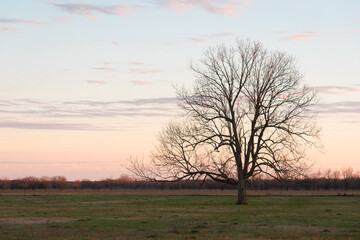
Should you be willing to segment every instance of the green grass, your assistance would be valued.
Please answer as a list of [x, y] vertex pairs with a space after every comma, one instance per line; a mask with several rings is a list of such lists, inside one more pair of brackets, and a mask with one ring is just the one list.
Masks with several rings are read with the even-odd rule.
[[252, 196], [248, 197], [249, 205], [243, 206], [234, 206], [235, 196], [158, 196], [154, 195], [136, 196], [106, 195], [78, 195], [31, 196], [0, 196], [0, 239], [360, 239], [360, 196]]

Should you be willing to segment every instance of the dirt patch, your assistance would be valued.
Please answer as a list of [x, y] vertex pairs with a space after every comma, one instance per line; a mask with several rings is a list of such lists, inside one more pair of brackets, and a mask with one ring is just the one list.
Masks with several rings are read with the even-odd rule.
[[0, 224], [22, 224], [26, 225], [33, 224], [43, 224], [60, 223], [64, 223], [74, 221], [76, 221], [76, 219], [68, 218], [0, 218]]

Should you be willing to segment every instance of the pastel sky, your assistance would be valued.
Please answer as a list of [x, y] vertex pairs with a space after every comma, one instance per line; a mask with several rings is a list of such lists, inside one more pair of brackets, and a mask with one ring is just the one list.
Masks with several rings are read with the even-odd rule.
[[315, 167], [337, 169], [350, 166], [360, 171], [360, 155], [358, 150], [360, 139], [360, 0], [303, 0], [299, 1], [279, 0], [73, 0], [7, 0], [0, 3], [0, 177], [50, 176], [63, 175], [70, 179], [118, 177], [127, 171], [125, 167], [129, 158], [134, 157], [147, 160], [156, 143], [156, 135], [166, 123], [178, 114], [173, 85], [191, 85], [195, 78], [188, 67], [190, 61], [196, 62], [208, 47], [220, 43], [233, 45], [236, 38], [257, 40], [263, 43], [266, 48], [285, 51], [296, 57], [298, 66], [304, 75], [305, 82], [318, 91], [320, 99], [316, 109], [319, 113], [317, 122], [322, 129], [321, 143], [325, 146], [322, 152], [311, 150], [308, 154], [315, 163]]

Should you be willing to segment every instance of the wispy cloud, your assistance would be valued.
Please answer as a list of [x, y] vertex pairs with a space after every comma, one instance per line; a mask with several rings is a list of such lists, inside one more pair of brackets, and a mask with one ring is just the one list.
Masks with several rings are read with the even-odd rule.
[[212, 13], [230, 16], [238, 16], [242, 10], [243, 11], [245, 7], [249, 5], [249, 0], [159, 0], [159, 3], [164, 7], [173, 11], [178, 12], [184, 12], [194, 8], [198, 8], [206, 11]]
[[61, 23], [70, 23], [72, 21], [71, 18], [67, 18], [64, 17], [60, 18], [55, 18], [55, 21]]
[[222, 38], [225, 37], [233, 35], [232, 33], [215, 33], [217, 34], [213, 34], [205, 35], [201, 37], [191, 37], [185, 38], [191, 41], [200, 42], [208, 42], [214, 39]]
[[139, 105], [156, 104], [174, 104], [178, 101], [177, 100], [176, 98], [149, 98], [145, 99], [139, 99], [127, 101], [119, 101], [122, 103], [132, 104]]
[[155, 74], [161, 72], [159, 69], [149, 69], [137, 68], [134, 68], [130, 69], [130, 72], [134, 73], [145, 74]]
[[0, 122], [0, 128], [5, 128], [26, 129], [35, 129], [42, 130], [40, 129], [47, 130], [112, 130], [110, 129], [106, 129], [98, 128], [90, 124], [83, 124], [63, 123], [41, 123], [25, 122], [21, 122], [13, 121], [11, 122]]
[[153, 109], [153, 106], [156, 105], [162, 106], [163, 105], [172, 105], [176, 103], [178, 99], [174, 98], [146, 98], [142, 99], [129, 100], [109, 101], [87, 101], [89, 100], [81, 101], [67, 101], [62, 103], [65, 105], [75, 105], [83, 106], [81, 105], [90, 106], [102, 106], [100, 107], [109, 106], [114, 106], [119, 104], [122, 105], [122, 104], [129, 105], [140, 105], [142, 106], [151, 105], [151, 109]]
[[[178, 99], [170, 97], [171, 98], [149, 98], [129, 100], [105, 101], [97, 101], [89, 100], [60, 102], [56, 101], [44, 101], [36, 99], [24, 99], [0, 100], [0, 116], [2, 120], [0, 122], [0, 128], [35, 129], [70, 130], [85, 130], [89, 131], [116, 130], [126, 130], [129, 126], [116, 125], [117, 118], [140, 117], [148, 118], [176, 116], [178, 109], [176, 105]], [[313, 111], [318, 112], [320, 116], [325, 116], [329, 114], [348, 114], [345, 120], [350, 121], [360, 119], [360, 101], [342, 101], [340, 102], [321, 103], [314, 106]], [[344, 88], [343, 91], [359, 91], [349, 88]], [[133, 84], [144, 84], [140, 81], [133, 81]], [[31, 120], [26, 121], [25, 119], [40, 119], [39, 121]], [[109, 119], [114, 119], [109, 123]]]
[[1, 100], [0, 98], [0, 106], [7, 106], [12, 105], [12, 102], [7, 100]]
[[130, 82], [134, 85], [141, 85], [139, 86], [143, 85], [141, 86], [147, 85], [151, 85], [152, 83], [153, 82], [143, 81], [138, 80], [134, 80]]
[[87, 4], [81, 4], [69, 3], [59, 4], [53, 3], [52, 5], [62, 10], [71, 14], [81, 15], [93, 20], [97, 20], [98, 18], [94, 15], [96, 14], [100, 14], [113, 15], [118, 16], [125, 17], [132, 13], [132, 11], [138, 6], [130, 5], [122, 5], [102, 6], [98, 6]]
[[86, 80], [87, 83], [92, 84], [98, 84], [102, 85], [108, 83], [106, 81], [102, 80]]
[[349, 34], [360, 33], [360, 29], [353, 29], [351, 30], [350, 30], [339, 32], [341, 34]]
[[360, 88], [351, 87], [337, 86], [317, 86], [312, 88], [319, 93], [326, 94], [339, 95], [343, 93], [343, 91], [352, 92], [360, 92]]
[[210, 40], [206, 38], [185, 38], [191, 41], [200, 42], [207, 42]]
[[21, 23], [32, 24], [44, 24], [41, 22], [33, 20], [19, 19], [10, 19], [0, 18], [0, 23], [15, 24]]
[[96, 67], [92, 69], [97, 70], [111, 71], [114, 71], [115, 69], [111, 67]]
[[54, 164], [59, 165], [73, 165], [77, 166], [78, 165], [82, 165], [87, 164], [85, 165], [94, 164], [109, 165], [118, 166], [120, 162], [116, 161], [108, 161], [104, 162], [103, 160], [97, 161], [12, 161], [14, 160], [9, 161], [5, 161], [1, 160], [0, 162], [0, 166], [2, 164], [20, 165], [24, 165], [24, 166], [37, 164], [38, 165], [51, 165], [53, 166]]
[[8, 31], [12, 32], [17, 31], [17, 29], [13, 27], [0, 27], [0, 32], [8, 32]]
[[285, 38], [282, 40], [289, 41], [305, 41], [309, 39], [310, 38], [311, 38], [319, 36], [319, 33], [317, 32], [305, 32], [301, 34], [296, 34]]
[[[319, 113], [322, 114], [328, 114], [345, 113], [360, 114], [360, 101], [341, 101], [343, 102], [338, 102], [324, 103], [318, 104], [315, 106], [315, 110]], [[356, 117], [359, 119], [359, 116]]]
[[232, 33], [228, 33], [222, 32], [224, 33], [218, 33], [214, 34], [206, 35], [206, 37], [211, 38], [219, 38], [231, 36], [233, 35]]
[[[0, 100], [0, 128], [38, 129], [52, 129], [75, 130], [124, 130], [126, 126], [120, 125], [113, 120], [111, 120], [114, 124], [109, 125], [109, 119], [128, 117], [166, 117], [173, 116], [177, 113], [176, 98], [150, 98], [148, 99], [122, 100], [114, 101], [77, 101], [55, 102], [43, 101], [35, 99], [27, 99], [5, 100]], [[39, 119], [39, 123], [32, 120], [26, 121], [23, 119]]]
[[152, 66], [152, 64], [141, 62], [137, 62], [133, 61], [135, 62], [130, 62], [127, 64], [138, 66]]

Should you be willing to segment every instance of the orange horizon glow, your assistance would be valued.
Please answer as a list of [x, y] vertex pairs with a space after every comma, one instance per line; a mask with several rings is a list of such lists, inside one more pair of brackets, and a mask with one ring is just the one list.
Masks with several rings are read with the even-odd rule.
[[318, 125], [322, 129], [321, 144], [325, 147], [320, 151], [311, 148], [306, 155], [314, 165], [314, 171], [319, 169], [351, 167], [356, 171], [360, 171], [360, 158], [357, 150], [360, 133], [360, 77], [359, 73], [360, 53], [360, 34], [359, 1], [349, 0], [345, 4], [339, 1], [329, 1], [324, 8], [324, 1], [250, 0], [192, 0], [114, 1], [85, 0], [80, 3], [18, 0], [2, 2], [0, 10], [1, 67], [0, 76], [0, 178], [4, 177], [14, 179], [33, 175], [37, 177], [63, 175], [70, 179], [100, 179], [129, 173], [126, 167], [129, 158], [138, 158], [148, 162], [157, 143], [156, 135], [170, 121], [179, 120], [179, 109], [176, 103], [176, 87], [191, 88], [196, 78], [189, 68], [190, 63], [198, 64], [208, 47], [217, 45], [234, 46], [235, 41], [248, 39], [262, 42], [265, 49], [283, 51], [294, 57], [297, 67], [304, 77], [304, 83], [318, 93], [319, 103], [310, 110], [318, 113]]

